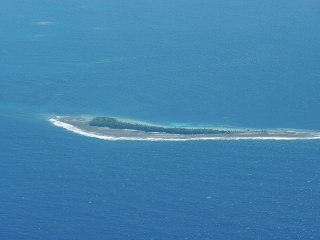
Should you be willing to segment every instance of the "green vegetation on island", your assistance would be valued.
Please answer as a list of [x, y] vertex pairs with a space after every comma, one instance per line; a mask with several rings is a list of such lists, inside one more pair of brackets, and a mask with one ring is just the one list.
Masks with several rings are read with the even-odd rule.
[[89, 125], [99, 127], [108, 127], [114, 129], [122, 129], [137, 130], [145, 132], [156, 132], [174, 134], [221, 134], [234, 133], [234, 131], [220, 130], [213, 129], [207, 128], [192, 128], [170, 127], [166, 127], [150, 125], [135, 123], [125, 122], [112, 117], [95, 117], [90, 121]]

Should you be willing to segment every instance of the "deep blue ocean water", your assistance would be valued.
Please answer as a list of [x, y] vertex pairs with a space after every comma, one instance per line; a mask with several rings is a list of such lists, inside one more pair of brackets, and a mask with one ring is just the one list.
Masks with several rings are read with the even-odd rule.
[[320, 2], [315, 0], [248, 1], [185, 0], [167, 1], [74, 0], [62, 1], [40, 0], [1, 0], [0, 7], [0, 239], [9, 240], [130, 239], [231, 239], [320, 239], [320, 141], [206, 141], [184, 142], [110, 142], [79, 136], [48, 124], [47, 119], [51, 114], [107, 114], [164, 123], [204, 125], [208, 124], [263, 128], [281, 127], [315, 129], [319, 130], [320, 114]]

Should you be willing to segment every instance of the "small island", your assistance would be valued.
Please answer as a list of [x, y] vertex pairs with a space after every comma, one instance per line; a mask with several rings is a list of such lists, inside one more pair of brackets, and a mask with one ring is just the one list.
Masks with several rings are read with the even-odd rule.
[[200, 140], [297, 140], [320, 139], [320, 132], [311, 130], [281, 129], [239, 129], [227, 128], [223, 129], [219, 128], [189, 127], [182, 127], [166, 126], [133, 120], [124, 119], [108, 116], [98, 116], [94, 117], [88, 116], [66, 116], [54, 116], [48, 120], [54, 125], [84, 136], [108, 140], [133, 140], [156, 141], [177, 141]]

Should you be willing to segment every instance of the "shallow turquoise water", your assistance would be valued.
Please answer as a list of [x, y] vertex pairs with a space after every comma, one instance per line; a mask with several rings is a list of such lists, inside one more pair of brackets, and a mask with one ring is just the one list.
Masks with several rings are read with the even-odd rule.
[[17, 1], [3, 0], [0, 4], [0, 125], [0, 239], [252, 239], [316, 239], [320, 238], [319, 223], [320, 208], [319, 201], [319, 141], [248, 141], [175, 143], [159, 142], [109, 142], [78, 136], [50, 125], [46, 120], [50, 114], [107, 114], [162, 123], [205, 125], [210, 124], [246, 127], [281, 127], [319, 129], [320, 111], [320, 88], [318, 64], [320, 59], [318, 22], [320, 5], [317, 1], [226, 1], [135, 1], [77, 1], [57, 2], [47, 0]]

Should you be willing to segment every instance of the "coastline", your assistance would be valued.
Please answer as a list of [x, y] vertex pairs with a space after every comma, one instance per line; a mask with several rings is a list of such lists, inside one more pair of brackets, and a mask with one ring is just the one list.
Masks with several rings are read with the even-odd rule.
[[260, 132], [250, 131], [245, 134], [247, 135], [235, 134], [213, 134], [209, 135], [207, 134], [194, 136], [177, 134], [146, 133], [133, 130], [119, 130], [104, 128], [90, 127], [86, 119], [76, 116], [56, 116], [49, 119], [49, 122], [55, 126], [63, 128], [68, 131], [84, 136], [103, 140], [116, 141], [120, 140], [125, 141], [131, 140], [132, 141], [188, 141], [211, 140], [282, 140], [313, 140], [320, 139], [320, 132], [315, 131], [289, 130], [270, 130], [264, 137]]

